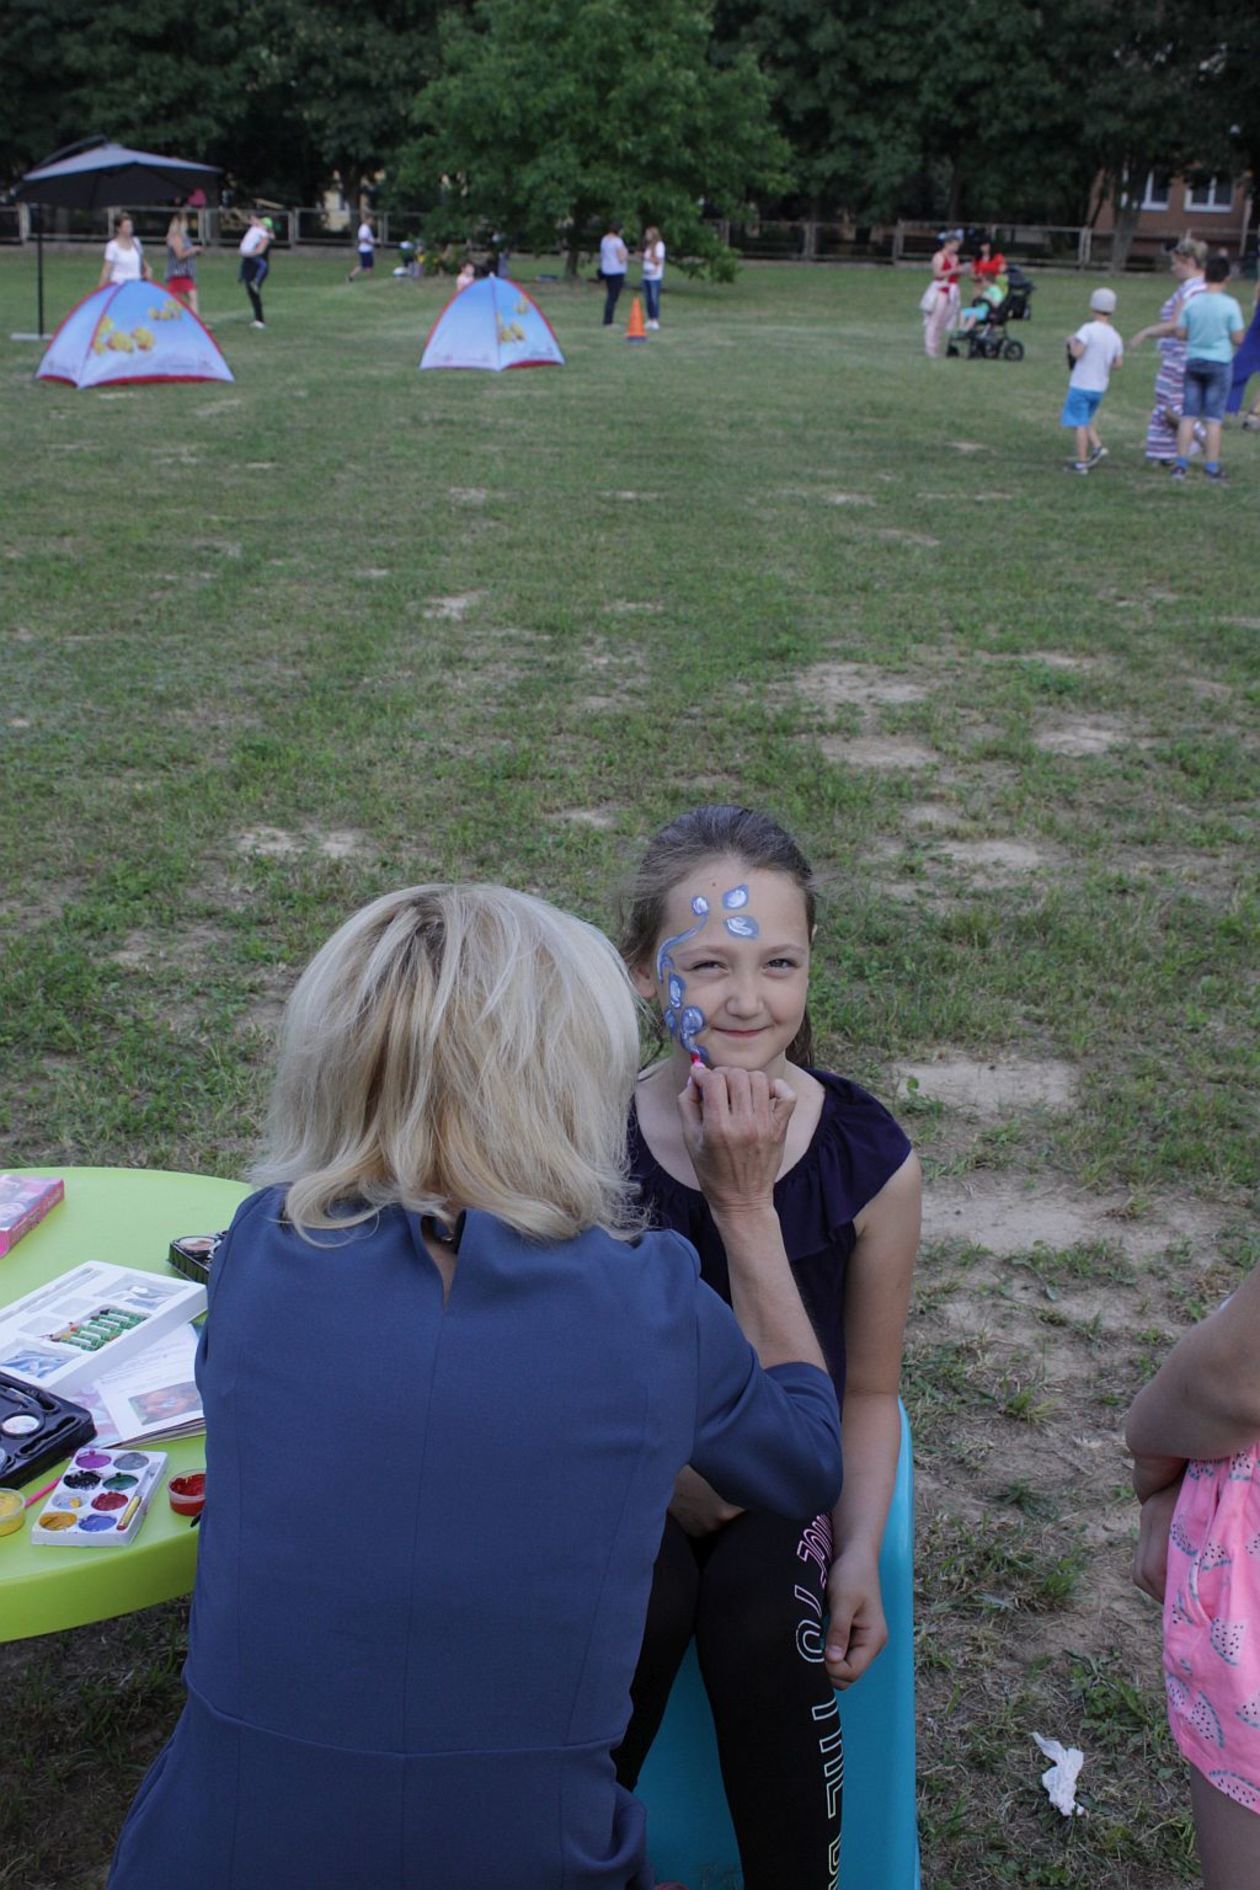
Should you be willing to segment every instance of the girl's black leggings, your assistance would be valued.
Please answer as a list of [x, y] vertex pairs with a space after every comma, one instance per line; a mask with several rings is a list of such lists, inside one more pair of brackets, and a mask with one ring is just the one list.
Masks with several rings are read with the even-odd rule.
[[263, 306], [260, 293], [261, 279], [257, 259], [249, 257], [242, 259], [240, 274], [252, 307], [255, 321], [264, 322]]
[[834, 1890], [838, 1880], [843, 1756], [839, 1715], [823, 1663], [823, 1620], [832, 1544], [829, 1517], [795, 1525], [764, 1512], [746, 1512], [711, 1536], [692, 1539], [669, 1517], [655, 1569], [643, 1646], [632, 1690], [632, 1717], [615, 1759], [620, 1783], [632, 1790], [659, 1726], [687, 1644], [693, 1635], [716, 1728], [723, 1781], [739, 1846], [745, 1890]]

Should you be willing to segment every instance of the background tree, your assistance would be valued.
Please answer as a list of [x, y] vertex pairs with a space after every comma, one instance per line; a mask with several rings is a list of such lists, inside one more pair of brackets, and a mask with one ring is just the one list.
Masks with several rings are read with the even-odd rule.
[[443, 188], [442, 207], [426, 228], [432, 236], [463, 236], [486, 224], [544, 252], [563, 244], [569, 273], [611, 217], [636, 232], [649, 222], [661, 226], [673, 257], [689, 257], [720, 274], [730, 257], [702, 219], [702, 209], [721, 215], [737, 211], [753, 190], [782, 188], [787, 150], [770, 124], [768, 86], [750, 55], [738, 52], [721, 70], [711, 61], [711, 9], [705, 0], [481, 0], [471, 15], [443, 19], [440, 74], [421, 94], [416, 112], [421, 134], [400, 165], [399, 197], [415, 202]]

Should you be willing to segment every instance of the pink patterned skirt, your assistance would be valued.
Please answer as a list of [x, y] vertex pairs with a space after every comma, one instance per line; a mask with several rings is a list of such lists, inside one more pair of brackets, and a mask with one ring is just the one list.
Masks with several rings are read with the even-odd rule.
[[1164, 1611], [1164, 1662], [1170, 1729], [1183, 1755], [1219, 1789], [1250, 1810], [1260, 1813], [1260, 1444], [1229, 1459], [1188, 1464], [1170, 1531]]

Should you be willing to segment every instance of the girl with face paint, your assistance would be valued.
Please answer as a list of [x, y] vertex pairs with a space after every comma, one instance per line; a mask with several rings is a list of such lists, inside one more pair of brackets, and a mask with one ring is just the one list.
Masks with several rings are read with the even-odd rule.
[[728, 1253], [688, 1156], [689, 1126], [713, 1071], [759, 1072], [796, 1096], [773, 1195], [783, 1242], [842, 1404], [845, 1485], [832, 1513], [792, 1523], [734, 1506], [689, 1468], [677, 1482], [658, 1558], [630, 1725], [617, 1757], [619, 1778], [632, 1789], [659, 1726], [678, 1665], [693, 1634], [718, 1733], [724, 1781], [740, 1848], [745, 1890], [833, 1890], [838, 1872], [842, 1762], [833, 1688], [846, 1688], [873, 1662], [886, 1640], [877, 1556], [894, 1483], [899, 1444], [898, 1390], [903, 1330], [919, 1233], [920, 1171], [904, 1132], [873, 1096], [841, 1076], [813, 1068], [807, 1000], [817, 901], [810, 867], [789, 835], [763, 814], [733, 806], [706, 806], [679, 817], [651, 841], [631, 891], [620, 946], [640, 995], [658, 1007], [669, 1048], [639, 1079], [630, 1129], [630, 1163], [651, 1222], [683, 1233], [699, 1250], [703, 1279], [730, 1300]]

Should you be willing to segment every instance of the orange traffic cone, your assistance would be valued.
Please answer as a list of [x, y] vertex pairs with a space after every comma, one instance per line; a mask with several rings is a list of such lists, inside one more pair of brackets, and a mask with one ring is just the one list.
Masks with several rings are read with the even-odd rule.
[[625, 339], [631, 342], [642, 342], [646, 340], [644, 321], [640, 296], [634, 296]]

